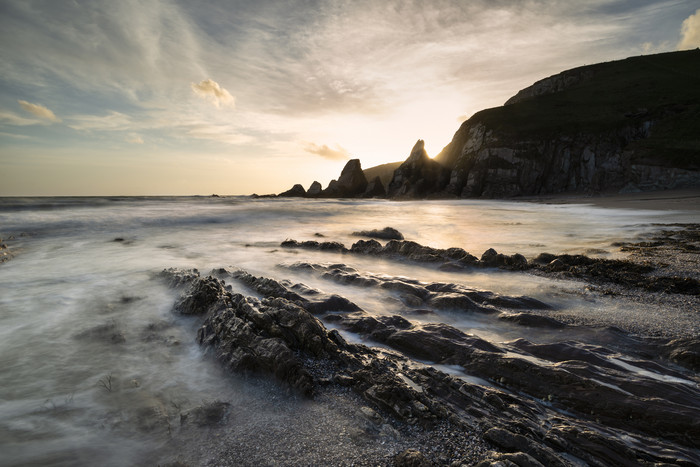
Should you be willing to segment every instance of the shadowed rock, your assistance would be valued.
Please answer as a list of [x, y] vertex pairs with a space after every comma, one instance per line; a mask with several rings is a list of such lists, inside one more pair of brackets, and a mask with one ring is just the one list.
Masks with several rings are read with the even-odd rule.
[[424, 148], [424, 141], [418, 139], [406, 161], [395, 170], [391, 181], [388, 186], [387, 193], [389, 197], [398, 198], [421, 198], [427, 195], [441, 192], [450, 181], [450, 170], [428, 157], [427, 153]]
[[341, 198], [362, 196], [367, 188], [368, 183], [363, 171], [362, 172], [361, 164], [359, 159], [352, 159], [346, 163], [338, 180], [331, 181], [326, 189], [321, 192], [321, 197], [330, 198]]
[[376, 198], [374, 197], [383, 198], [386, 196], [386, 190], [379, 176], [378, 176], [371, 180], [368, 184], [366, 189], [362, 196], [364, 198]]
[[386, 227], [382, 229], [365, 230], [354, 232], [353, 233], [354, 236], [359, 236], [389, 240], [403, 240], [404, 238], [403, 234], [394, 228], [390, 227]]
[[306, 192], [302, 185], [300, 184], [295, 184], [291, 189], [279, 194], [278, 196], [281, 197], [304, 197], [306, 196]]
[[318, 181], [314, 181], [310, 186], [306, 193], [306, 196], [312, 198], [320, 196], [322, 191], [322, 187], [320, 183]]
[[[700, 434], [700, 391], [691, 379], [650, 360], [621, 357], [611, 349], [581, 344], [572, 341], [538, 344], [522, 339], [497, 345], [443, 323], [418, 324], [398, 315], [370, 315], [339, 296], [326, 294], [306, 286], [251, 275], [243, 271], [215, 270], [217, 276], [239, 281], [265, 297], [261, 300], [230, 292], [220, 278], [201, 278], [191, 272], [164, 271], [164, 278], [182, 289], [179, 309], [204, 318], [197, 338], [201, 345], [212, 348], [219, 361], [233, 370], [267, 374], [303, 394], [312, 395], [320, 388], [335, 385], [351, 388], [376, 410], [405, 423], [432, 426], [439, 420], [448, 420], [457, 430], [477, 430], [496, 450], [483, 465], [507, 465], [509, 461], [524, 465], [570, 465], [569, 456], [575, 456], [592, 465], [633, 465], [641, 459], [650, 464], [697, 465]], [[437, 296], [450, 296], [460, 289], [456, 284], [424, 284], [410, 279], [367, 277], [344, 265], [320, 266], [307, 264], [300, 268], [350, 279], [352, 283], [367, 282], [391, 292], [406, 293], [429, 302]], [[361, 334], [394, 350], [381, 351], [345, 342], [337, 331], [328, 331], [311, 311], [314, 305], [316, 314], [338, 327]], [[469, 383], [425, 365], [424, 361], [462, 367], [465, 373], [482, 379], [487, 385]], [[494, 298], [478, 293], [471, 297]], [[682, 349], [681, 343], [668, 348]], [[660, 345], [649, 342], [650, 349]]]

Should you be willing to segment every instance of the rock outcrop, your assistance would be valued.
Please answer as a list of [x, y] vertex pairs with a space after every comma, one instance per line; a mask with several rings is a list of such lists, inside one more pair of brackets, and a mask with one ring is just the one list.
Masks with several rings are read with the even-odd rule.
[[[371, 314], [339, 295], [330, 295], [301, 284], [254, 276], [241, 270], [216, 269], [205, 279], [195, 271], [167, 270], [160, 275], [181, 292], [175, 310], [202, 320], [196, 340], [230, 370], [270, 377], [291, 390], [310, 397], [339, 388], [353, 391], [368, 407], [361, 409], [375, 420], [430, 430], [441, 425], [449, 432], [476, 434], [493, 449], [478, 465], [573, 465], [571, 459], [590, 465], [696, 465], [700, 460], [700, 410], [697, 386], [682, 373], [657, 359], [631, 354], [619, 356], [619, 349], [649, 346], [648, 355], [658, 355], [659, 342], [615, 331], [615, 347], [584, 345], [572, 338], [541, 344], [521, 338], [507, 342], [491, 342], [447, 324], [412, 320], [412, 315]], [[516, 310], [521, 315], [538, 308], [538, 302], [527, 297], [508, 297], [446, 283], [424, 283], [415, 279], [366, 274], [342, 264], [326, 265], [299, 263], [290, 266], [348, 286], [370, 288], [400, 297], [410, 308], [421, 307], [425, 313], [458, 312], [497, 318]], [[461, 459], [457, 446], [439, 445], [424, 452], [448, 450], [442, 460], [411, 450], [396, 454], [395, 465], [449, 465], [476, 464], [475, 459]], [[224, 402], [190, 415], [194, 423], [215, 424], [226, 418], [228, 409]], [[381, 349], [347, 342], [337, 329], [328, 330], [323, 321], [382, 345]], [[678, 344], [668, 342], [666, 352], [697, 352], [697, 338]], [[238, 281], [258, 297], [234, 293], [225, 281]], [[473, 377], [463, 379], [440, 370], [461, 371]], [[552, 327], [550, 322], [525, 320], [526, 325]]]
[[394, 172], [392, 180], [389, 184], [387, 191], [389, 197], [398, 198], [421, 198], [431, 194], [440, 193], [449, 181], [450, 171], [439, 163], [429, 158], [425, 149], [423, 140], [418, 140], [414, 146], [409, 156], [404, 163], [399, 166]]
[[370, 181], [363, 195], [364, 198], [373, 198], [375, 197], [382, 198], [386, 196], [386, 190], [379, 176], [377, 176], [371, 181]]
[[322, 186], [318, 181], [314, 181], [306, 192], [306, 197], [319, 197], [322, 191]]
[[281, 197], [305, 197], [306, 195], [306, 191], [301, 184], [295, 184], [291, 189], [279, 194], [278, 196]]
[[349, 198], [361, 196], [365, 193], [368, 183], [362, 170], [360, 160], [358, 159], [351, 159], [344, 167], [338, 180], [331, 181], [326, 189], [321, 192], [321, 197], [330, 198]]

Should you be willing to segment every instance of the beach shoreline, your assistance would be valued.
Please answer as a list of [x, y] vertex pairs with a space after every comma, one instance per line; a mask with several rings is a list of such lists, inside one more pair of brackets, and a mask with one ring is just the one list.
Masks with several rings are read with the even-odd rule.
[[532, 202], [546, 204], [588, 204], [603, 208], [624, 209], [665, 210], [675, 210], [700, 211], [700, 187], [691, 188], [633, 193], [608, 193], [592, 195], [566, 194], [518, 197], [510, 199], [514, 201]]

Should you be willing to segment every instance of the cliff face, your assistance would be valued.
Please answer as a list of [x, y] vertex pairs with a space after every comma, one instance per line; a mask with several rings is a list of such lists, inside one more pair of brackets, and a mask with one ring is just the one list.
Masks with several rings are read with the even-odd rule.
[[612, 191], [631, 191], [700, 186], [700, 50], [635, 58], [574, 69], [537, 82], [507, 101], [505, 106], [479, 112], [462, 125], [451, 142], [435, 159], [451, 170], [449, 183], [443, 194], [464, 197], [503, 197], [567, 192], [590, 193]]

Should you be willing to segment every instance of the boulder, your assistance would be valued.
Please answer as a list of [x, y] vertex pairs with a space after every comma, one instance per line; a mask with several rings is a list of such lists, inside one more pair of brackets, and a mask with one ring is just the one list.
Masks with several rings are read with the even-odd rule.
[[360, 236], [365, 237], [382, 239], [389, 240], [403, 240], [404, 238], [403, 234], [396, 229], [391, 227], [386, 227], [380, 230], [376, 229], [353, 232], [353, 236]]

